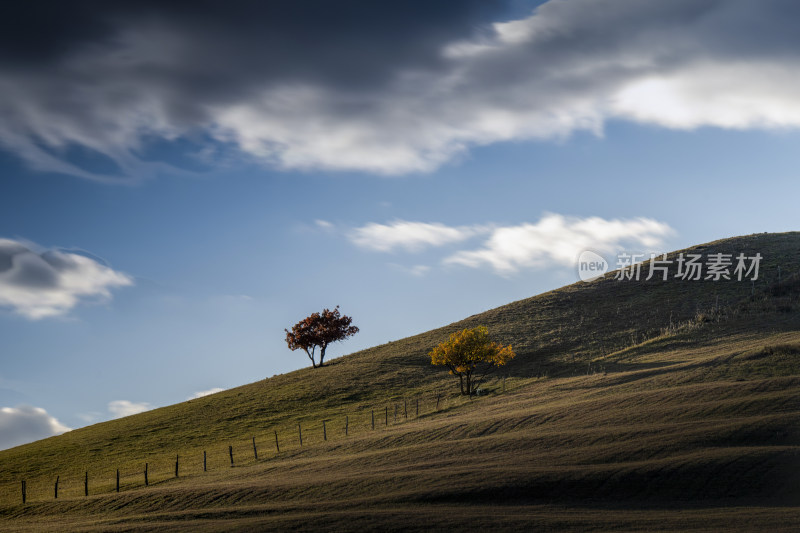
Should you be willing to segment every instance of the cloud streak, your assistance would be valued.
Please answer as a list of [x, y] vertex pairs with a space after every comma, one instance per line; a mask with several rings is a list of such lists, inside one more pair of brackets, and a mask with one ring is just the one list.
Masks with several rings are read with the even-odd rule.
[[112, 414], [114, 418], [120, 418], [137, 414], [150, 410], [152, 407], [148, 402], [140, 402], [138, 403], [127, 400], [116, 400], [108, 403], [108, 411]]
[[566, 217], [556, 214], [550, 214], [543, 217], [539, 222], [496, 228], [483, 246], [477, 249], [460, 251], [446, 258], [443, 263], [467, 266], [473, 268], [488, 267], [498, 274], [505, 275], [512, 274], [521, 270], [549, 265], [574, 266], [580, 253], [585, 250], [591, 250], [608, 253], [620, 251], [626, 246], [642, 247], [654, 251], [661, 247], [665, 238], [674, 234], [674, 230], [667, 224], [649, 218], [614, 219]]
[[[212, 161], [227, 150], [281, 169], [355, 170], [386, 175], [430, 171], [475, 147], [504, 141], [558, 139], [582, 130], [601, 135], [607, 120], [625, 120], [671, 128], [797, 128], [800, 124], [800, 39], [792, 23], [800, 16], [799, 4], [778, 0], [676, 0], [668, 2], [636, 2], [628, 0], [550, 1], [518, 20], [499, 22], [507, 2], [408, 2], [378, 5], [373, 2], [234, 3], [223, 6], [146, 2], [148, 10], [127, 2], [78, 1], [44, 16], [23, 4], [7, 7], [3, 19], [21, 31], [0, 33], [0, 143], [37, 168], [108, 181], [155, 175], [166, 162], [147, 156], [150, 143], [190, 139], [197, 156]], [[108, 163], [101, 169], [88, 167], [75, 153], [78, 148]]]
[[14, 407], [0, 407], [0, 449], [6, 449], [23, 444], [63, 433], [72, 429], [64, 425], [42, 408], [25, 405]]
[[[463, 249], [446, 256], [442, 261], [443, 265], [458, 265], [471, 268], [488, 268], [500, 275], [509, 275], [525, 269], [553, 266], [574, 266], [578, 256], [584, 249], [604, 253], [618, 252], [628, 247], [659, 251], [666, 239], [676, 233], [668, 224], [644, 217], [625, 219], [606, 219], [599, 217], [569, 217], [558, 214], [546, 214], [537, 222], [507, 226], [497, 225], [479, 225], [452, 227], [441, 224], [400, 221], [384, 224], [371, 223], [356, 229], [349, 234], [350, 240], [359, 247], [376, 252], [394, 252], [400, 250], [416, 253], [426, 247], [433, 248], [480, 237], [484, 240], [477, 248]], [[403, 269], [414, 275], [420, 276], [430, 271], [428, 266], [418, 265]]]
[[88, 299], [110, 300], [112, 289], [132, 285], [134, 281], [130, 277], [83, 255], [55, 250], [35, 251], [29, 245], [8, 239], [0, 239], [0, 306], [11, 308], [18, 314], [33, 320], [62, 315], [67, 313], [82, 301]]
[[412, 222], [401, 220], [397, 220], [386, 224], [370, 223], [355, 229], [350, 233], [349, 238], [354, 244], [362, 248], [383, 252], [391, 252], [401, 249], [413, 252], [419, 251], [427, 247], [435, 247], [468, 239], [478, 234], [487, 232], [487, 228], [476, 226], [449, 227], [439, 223]]

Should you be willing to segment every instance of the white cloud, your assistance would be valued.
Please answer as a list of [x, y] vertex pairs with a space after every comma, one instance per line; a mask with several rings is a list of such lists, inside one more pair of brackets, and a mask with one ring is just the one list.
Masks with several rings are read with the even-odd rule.
[[314, 221], [317, 226], [318, 227], [324, 230], [329, 230], [333, 229], [334, 225], [330, 222], [325, 220], [318, 219]]
[[22, 316], [33, 320], [65, 314], [85, 299], [106, 300], [111, 299], [111, 289], [134, 284], [132, 278], [83, 255], [55, 250], [38, 252], [31, 249], [31, 245], [8, 239], [0, 239], [0, 306], [9, 307]]
[[633, 120], [678, 129], [692, 129], [708, 126], [740, 130], [754, 128], [773, 129], [798, 127], [800, 123], [800, 103], [796, 91], [800, 81], [795, 72], [777, 61], [772, 62], [720, 64], [700, 61], [677, 72], [655, 75], [631, 81], [613, 97], [613, 111], [620, 116]]
[[120, 418], [140, 413], [151, 409], [152, 407], [149, 403], [143, 402], [137, 403], [126, 400], [116, 400], [108, 403], [108, 409], [112, 414], [114, 418]]
[[488, 228], [473, 226], [450, 227], [439, 223], [427, 223], [398, 220], [387, 224], [370, 223], [355, 229], [349, 235], [350, 240], [359, 247], [365, 248], [376, 251], [389, 252], [399, 249], [404, 249], [408, 251], [418, 251], [426, 247], [434, 247], [465, 240], [488, 230]]
[[[475, 236], [486, 236], [482, 245], [474, 249], [463, 249], [448, 256], [442, 262], [446, 265], [460, 265], [473, 268], [487, 267], [502, 275], [507, 275], [526, 268], [535, 268], [550, 265], [574, 266], [579, 254], [586, 249], [602, 253], [616, 253], [632, 247], [636, 251], [642, 249], [653, 252], [661, 250], [666, 238], [676, 233], [668, 224], [650, 218], [606, 219], [599, 217], [569, 217], [558, 214], [546, 214], [537, 222], [510, 226], [490, 225], [479, 225], [452, 227], [441, 224], [401, 221], [385, 224], [370, 223], [351, 232], [349, 237], [356, 245], [378, 252], [391, 252], [401, 248], [413, 252], [426, 246], [433, 247], [462, 241]], [[430, 266], [420, 265], [410, 267], [393, 264], [397, 268], [414, 276], [422, 276], [430, 270]]]
[[186, 399], [189, 400], [198, 398], [214, 394], [220, 392], [224, 391], [226, 389], [215, 387], [210, 389], [196, 392], [192, 395]]
[[654, 252], [662, 246], [665, 238], [675, 233], [668, 224], [647, 218], [615, 219], [567, 217], [557, 214], [547, 214], [539, 222], [496, 228], [482, 247], [477, 249], [460, 251], [446, 258], [444, 264], [456, 264], [474, 268], [489, 267], [501, 275], [511, 274], [525, 268], [539, 267], [549, 264], [573, 266], [579, 254], [586, 249], [602, 252], [619, 252], [626, 246], [639, 246]]
[[45, 409], [24, 405], [14, 407], [0, 407], [0, 449], [5, 449], [51, 436], [60, 434], [72, 430], [47, 413]]

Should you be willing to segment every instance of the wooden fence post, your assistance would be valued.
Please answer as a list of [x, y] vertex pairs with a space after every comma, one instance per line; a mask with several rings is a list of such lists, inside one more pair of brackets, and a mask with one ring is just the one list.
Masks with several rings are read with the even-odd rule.
[[276, 430], [274, 430], [275, 440], [276, 449], [276, 453], [280, 453], [279, 443], [278, 439], [278, 435]]
[[407, 405], [407, 399], [404, 398], [404, 417], [407, 421], [408, 418]]
[[323, 437], [324, 441], [327, 441], [326, 425], [326, 421], [324, 420], [322, 421], [323, 427]]
[[375, 420], [374, 413], [374, 409], [373, 407], [372, 412], [371, 423], [373, 431], [375, 428]]
[[396, 403], [394, 406], [394, 422], [397, 422], [398, 414], [398, 406]]
[[207, 470], [207, 453], [204, 449], [203, 454], [203, 469], [205, 473]]
[[437, 393], [437, 397], [436, 408], [437, 412], [439, 409], [439, 405], [441, 393]]
[[175, 477], [178, 477], [179, 475], [179, 457], [180, 456], [176, 455], [175, 470]]
[[348, 436], [349, 417], [349, 416], [346, 415], [345, 431], [345, 435]]
[[120, 478], [119, 469], [117, 469], [116, 472], [116, 492], [119, 493], [120, 489]]
[[302, 434], [301, 425], [302, 424], [298, 423], [298, 432], [300, 445], [302, 448], [303, 443], [302, 442]]
[[232, 468], [234, 465], [234, 458], [233, 454], [232, 445], [229, 445], [229, 450], [230, 462]]
[[57, 476], [54, 487], [54, 499], [57, 499], [58, 497], [58, 487], [60, 476]]
[[86, 471], [85, 474], [84, 486], [85, 490], [85, 496], [88, 496], [89, 494], [88, 483], [88, 471]]
[[144, 474], [144, 480], [145, 486], [148, 486], [149, 485], [148, 476], [148, 464], [146, 461], [145, 465]]
[[21, 482], [22, 502], [24, 505], [26, 502], [26, 480], [22, 480]]
[[252, 439], [254, 455], [255, 460], [258, 460], [257, 448], [256, 445], [255, 438], [253, 435]]
[[388, 426], [388, 406], [386, 406], [385, 409], [385, 426]]
[[506, 389], [506, 377], [504, 374], [503, 379], [502, 388], [502, 392], [505, 393]]
[[417, 398], [415, 399], [416, 407], [416, 417], [419, 417], [419, 399]]

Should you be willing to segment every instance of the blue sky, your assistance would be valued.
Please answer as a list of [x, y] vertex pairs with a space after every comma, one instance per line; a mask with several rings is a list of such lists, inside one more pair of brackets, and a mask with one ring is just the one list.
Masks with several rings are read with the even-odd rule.
[[[437, 327], [481, 311], [577, 281], [574, 260], [581, 250], [670, 250], [735, 235], [796, 230], [798, 225], [798, 41], [785, 22], [800, 15], [794, 5], [778, 2], [671, 2], [669, 6], [609, 0], [591, 3], [580, 1], [408, 3], [387, 14], [366, 3], [344, 2], [338, 15], [311, 1], [302, 10], [226, 2], [224, 17], [217, 6], [152, 8], [147, 16], [123, 2], [114, 10], [83, 1], [36, 26], [42, 40], [6, 35], [0, 62], [0, 272], [0, 337], [3, 341], [0, 375], [0, 447], [8, 446], [307, 366], [306, 355], [287, 349], [282, 331], [312, 312], [339, 305], [362, 332], [328, 351], [332, 357]], [[10, 18], [31, 23], [24, 7]], [[71, 21], [86, 31], [63, 31]]]

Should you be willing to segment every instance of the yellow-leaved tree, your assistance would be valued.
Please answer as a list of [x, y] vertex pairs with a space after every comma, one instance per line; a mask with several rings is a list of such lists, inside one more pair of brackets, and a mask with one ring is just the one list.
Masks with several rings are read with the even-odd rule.
[[475, 328], [465, 329], [450, 335], [449, 339], [435, 347], [429, 354], [433, 365], [444, 366], [448, 368], [450, 374], [458, 376], [460, 381], [461, 394], [470, 395], [474, 392], [487, 375], [500, 366], [504, 365], [516, 355], [510, 345], [503, 346], [490, 340], [487, 327], [480, 326]]

